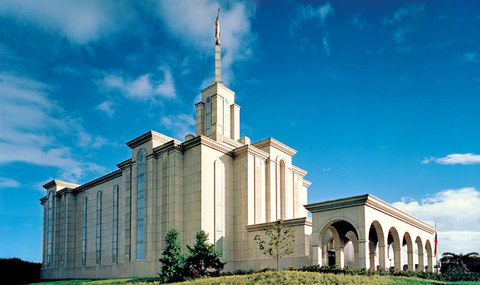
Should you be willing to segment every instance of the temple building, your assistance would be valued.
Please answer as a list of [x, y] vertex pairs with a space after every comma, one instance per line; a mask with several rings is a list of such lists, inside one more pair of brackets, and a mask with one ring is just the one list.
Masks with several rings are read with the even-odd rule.
[[254, 240], [254, 236], [263, 232], [274, 220], [283, 219], [285, 226], [295, 229], [295, 253], [280, 260], [281, 266], [301, 266], [309, 264], [334, 264], [363, 268], [392, 267], [431, 271], [433, 263], [432, 244], [435, 228], [370, 195], [359, 196], [307, 205], [307, 190], [311, 183], [305, 179], [306, 171], [294, 165], [293, 160], [296, 150], [272, 138], [252, 143], [248, 137], [240, 137], [240, 106], [235, 103], [235, 92], [226, 87], [222, 81], [220, 68], [221, 50], [218, 27], [215, 46], [215, 75], [213, 83], [201, 92], [201, 101], [196, 104], [196, 135], [187, 135], [183, 142], [153, 131], [148, 132], [126, 143], [131, 150], [131, 158], [117, 164], [118, 170], [82, 185], [55, 180], [45, 184], [46, 196], [40, 200], [44, 210], [42, 279], [106, 278], [157, 275], [161, 267], [159, 260], [163, 249], [165, 233], [172, 227], [179, 230], [182, 244], [193, 244], [196, 232], [204, 230], [226, 264], [226, 271], [254, 268], [275, 267], [275, 261], [261, 254]]

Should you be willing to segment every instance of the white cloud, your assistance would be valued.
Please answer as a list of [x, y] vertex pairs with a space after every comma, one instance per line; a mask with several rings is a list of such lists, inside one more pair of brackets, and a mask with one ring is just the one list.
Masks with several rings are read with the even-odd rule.
[[0, 188], [16, 188], [20, 187], [20, 183], [17, 181], [13, 179], [9, 178], [0, 177]]
[[186, 135], [190, 133], [194, 134], [195, 132], [194, 128], [195, 124], [195, 120], [191, 115], [183, 114], [178, 114], [180, 115], [161, 117], [161, 124], [165, 126], [168, 130], [172, 130], [174, 137], [182, 141]]
[[109, 117], [113, 117], [115, 110], [114, 110], [112, 102], [108, 101], [104, 101], [95, 108], [103, 112], [109, 116]]
[[391, 25], [393, 28], [393, 39], [396, 46], [397, 51], [401, 53], [409, 53], [412, 48], [408, 41], [408, 35], [415, 30], [416, 24], [420, 18], [424, 15], [425, 9], [425, 4], [413, 3], [400, 8], [390, 17], [384, 19], [384, 23]]
[[464, 61], [469, 62], [477, 62], [478, 60], [478, 54], [476, 53], [464, 53], [463, 56]]
[[429, 162], [434, 162], [438, 164], [449, 165], [454, 165], [459, 164], [464, 165], [479, 164], [480, 162], [480, 155], [478, 155], [471, 153], [460, 154], [454, 153], [456, 154], [450, 154], [444, 157], [440, 158], [432, 157], [426, 158], [421, 162], [424, 164], [431, 163]]
[[[213, 49], [215, 41], [214, 33], [217, 10], [221, 6], [220, 16], [221, 34], [220, 40], [222, 47], [222, 79], [227, 82], [233, 80], [233, 76], [232, 65], [236, 62], [243, 61], [251, 58], [256, 38], [255, 34], [251, 29], [251, 22], [255, 12], [255, 7], [252, 3], [242, 2], [231, 3], [228, 5], [222, 5], [217, 1], [211, 0], [189, 1], [167, 0], [157, 2], [157, 13], [171, 36], [189, 48], [192, 48], [205, 55], [214, 58]], [[212, 74], [213, 72], [213, 60], [212, 62]]]
[[328, 57], [330, 54], [330, 49], [328, 41], [328, 36], [327, 34], [322, 37], [322, 42], [324, 49], [325, 52]]
[[76, 159], [72, 153], [71, 149], [61, 145], [59, 137], [63, 135], [68, 137], [75, 136], [79, 147], [99, 147], [107, 143], [107, 140], [99, 136], [93, 136], [87, 133], [79, 120], [71, 117], [54, 101], [49, 99], [47, 93], [51, 90], [46, 84], [29, 78], [3, 73], [0, 77], [0, 149], [0, 164], [5, 164], [13, 162], [22, 162], [45, 166], [53, 166], [63, 171], [62, 178], [79, 179], [86, 172], [96, 172], [103, 171], [102, 167], [93, 163], [84, 162], [80, 159]]
[[[119, 75], [113, 74], [106, 74], [102, 82], [103, 86], [110, 90], [117, 90], [125, 96], [129, 98], [147, 100], [155, 100], [159, 97], [168, 98], [176, 98], [176, 92], [173, 79], [170, 71], [171, 70], [163, 66], [160, 70], [163, 72], [163, 80], [155, 80], [155, 77], [148, 73], [140, 76], [134, 79], [125, 78]], [[104, 109], [109, 106], [103, 106]]]
[[367, 23], [365, 19], [360, 17], [359, 15], [355, 15], [351, 18], [350, 23], [354, 26], [355, 26], [361, 30], [365, 29], [367, 27]]
[[310, 5], [299, 5], [294, 17], [292, 18], [290, 28], [291, 34], [302, 24], [306, 22], [315, 22], [319, 25], [324, 24], [328, 16], [333, 14], [334, 10], [332, 6], [328, 1], [322, 5], [314, 6]]
[[413, 3], [400, 8], [395, 12], [391, 18], [387, 18], [386, 17], [385, 22], [392, 24], [395, 23], [399, 23], [404, 21], [412, 17], [417, 17], [423, 15], [425, 8], [425, 4], [423, 3]]
[[[309, 4], [307, 5], [303, 5], [299, 4], [291, 20], [290, 27], [290, 33], [293, 37], [303, 24], [315, 24], [318, 26], [322, 26], [326, 23], [327, 17], [334, 14], [334, 9], [332, 5], [328, 2], [314, 6]], [[329, 56], [331, 51], [328, 40], [329, 34], [325, 31], [322, 36], [322, 43], [325, 54]], [[300, 50], [304, 50], [305, 44], [300, 46]]]
[[0, 14], [12, 16], [16, 18], [21, 22], [30, 22], [48, 31], [58, 33], [67, 38], [73, 43], [84, 44], [95, 41], [104, 36], [119, 30], [121, 26], [131, 20], [133, 8], [124, 6], [125, 2], [102, 1], [88, 0], [72, 0], [68, 1], [58, 0], [22, 0], [8, 1], [2, 1], [0, 8]]
[[450, 251], [457, 252], [462, 252], [477, 251], [480, 246], [480, 206], [480, 191], [472, 187], [445, 190], [418, 201], [407, 198], [402, 198], [402, 201], [393, 203], [394, 206], [432, 225], [436, 222], [438, 227], [439, 249], [440, 252]]

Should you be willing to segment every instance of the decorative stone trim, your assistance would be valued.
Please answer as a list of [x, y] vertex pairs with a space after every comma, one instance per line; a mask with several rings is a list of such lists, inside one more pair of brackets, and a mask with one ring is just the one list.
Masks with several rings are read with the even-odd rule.
[[53, 180], [43, 185], [43, 188], [47, 189], [47, 190], [55, 186], [57, 186], [74, 189], [75, 188], [79, 187], [81, 185], [77, 184], [71, 183], [59, 180]]
[[184, 151], [199, 145], [204, 145], [221, 152], [230, 156], [234, 155], [232, 153], [233, 148], [230, 148], [224, 144], [219, 143], [216, 141], [206, 136], [202, 135], [200, 135], [195, 138], [183, 143], [182, 146]]
[[383, 213], [401, 221], [415, 227], [432, 234], [436, 232], [435, 228], [420, 220], [398, 209], [374, 196], [369, 194], [356, 196], [351, 197], [328, 201], [310, 204], [303, 206], [312, 213], [352, 207], [359, 206], [367, 206], [375, 210]]
[[117, 167], [120, 169], [123, 169], [131, 165], [132, 163], [132, 159], [130, 159], [132, 158], [128, 159], [118, 164], [117, 163]]
[[290, 156], [296, 155], [297, 151], [278, 141], [272, 138], [268, 138], [268, 139], [263, 140], [253, 144], [255, 147], [260, 148], [269, 147], [269, 146], [277, 149], [285, 153]]
[[106, 182], [122, 176], [122, 172], [121, 170], [117, 170], [113, 172], [94, 180], [84, 184], [76, 188], [75, 189], [75, 194], [77, 194], [88, 189]]
[[302, 185], [305, 187], [308, 187], [313, 183], [307, 180], [303, 179]]
[[162, 143], [166, 143], [173, 140], [178, 142], [181, 143], [179, 141], [159, 133], [154, 131], [150, 131], [126, 143], [126, 145], [133, 149], [134, 148], [148, 141], [152, 140], [159, 141]]
[[[283, 225], [287, 227], [303, 226], [307, 226], [312, 227], [312, 219], [308, 217], [301, 217], [303, 218], [298, 218], [285, 220], [283, 221]], [[266, 222], [268, 223], [264, 223], [248, 225], [245, 227], [248, 232], [252, 232], [256, 231], [265, 230], [273, 226], [275, 222]]]
[[252, 145], [245, 145], [241, 147], [234, 150], [233, 153], [235, 157], [241, 157], [248, 154], [251, 154], [258, 157], [265, 159], [265, 160], [269, 158], [269, 154], [266, 152]]
[[292, 168], [291, 168], [294, 173], [298, 174], [302, 177], [306, 176], [306, 175], [308, 172], [296, 166], [292, 165]]
[[161, 154], [167, 151], [169, 151], [175, 149], [182, 151], [183, 150], [182, 143], [178, 141], [174, 140], [172, 140], [164, 144], [153, 149], [153, 153], [152, 155], [148, 155], [147, 158], [154, 155], [156, 157]]

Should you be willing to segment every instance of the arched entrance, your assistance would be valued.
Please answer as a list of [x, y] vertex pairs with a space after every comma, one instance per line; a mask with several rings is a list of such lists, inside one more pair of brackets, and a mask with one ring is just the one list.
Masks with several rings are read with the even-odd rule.
[[429, 240], [427, 240], [425, 246], [426, 253], [427, 257], [427, 262], [426, 271], [433, 271], [433, 255], [432, 248], [431, 244]]
[[424, 250], [422, 241], [420, 237], [418, 235], [415, 241], [415, 242], [417, 246], [417, 251], [418, 261], [416, 270], [420, 271], [424, 271]]
[[[387, 243], [389, 247], [389, 261], [393, 261], [393, 267], [396, 269], [400, 270], [402, 269], [401, 264], [401, 245], [399, 235], [395, 227], [391, 227], [388, 234]], [[392, 265], [391, 263], [390, 266]]]
[[342, 268], [346, 265], [345, 258], [345, 249], [348, 244], [353, 250], [353, 254], [351, 251], [350, 259], [350, 263], [357, 269], [359, 265], [358, 242], [358, 233], [355, 227], [350, 222], [343, 220], [336, 220], [338, 221], [333, 221], [325, 225], [320, 232], [318, 238], [318, 250], [322, 250], [319, 253], [318, 263], [321, 265], [336, 265]]
[[409, 233], [407, 232], [403, 235], [402, 247], [406, 247], [406, 259], [404, 262], [404, 264], [406, 260], [406, 264], [403, 265], [403, 268], [406, 269], [410, 270], [414, 270], [413, 253], [413, 245], [411, 237]]
[[378, 221], [373, 221], [370, 227], [369, 232], [369, 247], [370, 265], [370, 269], [385, 268], [385, 243], [383, 229]]

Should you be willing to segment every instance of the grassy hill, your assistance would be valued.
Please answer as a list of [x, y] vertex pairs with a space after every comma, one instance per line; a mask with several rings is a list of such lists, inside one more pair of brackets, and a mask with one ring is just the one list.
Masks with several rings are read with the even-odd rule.
[[[325, 274], [310, 272], [283, 271], [273, 272], [258, 273], [247, 275], [237, 275], [221, 277], [202, 278], [186, 282], [178, 283], [173, 284], [235, 284], [346, 284], [416, 284], [480, 284], [480, 282], [441, 282], [405, 277], [379, 276], [370, 276]], [[151, 285], [160, 283], [158, 278], [154, 277], [150, 278], [137, 278], [119, 279], [97, 280], [93, 281], [85, 280], [77, 280], [50, 282], [36, 283], [34, 284], [51, 285], [74, 285], [118, 284]]]

